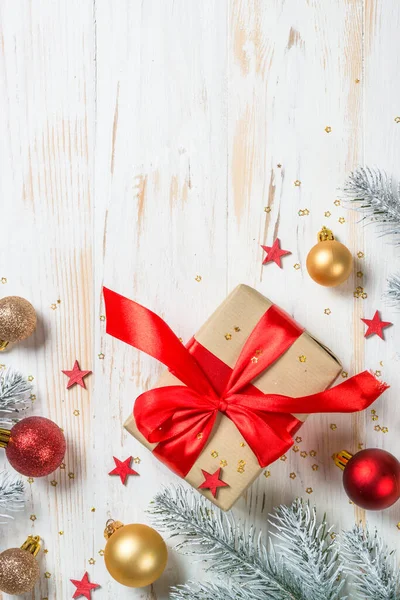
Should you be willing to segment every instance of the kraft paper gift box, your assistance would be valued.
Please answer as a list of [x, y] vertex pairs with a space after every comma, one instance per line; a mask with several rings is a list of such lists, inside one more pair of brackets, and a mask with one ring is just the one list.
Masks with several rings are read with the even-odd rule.
[[[218, 413], [217, 420], [206, 444], [185, 478], [197, 490], [204, 480], [203, 470], [211, 474], [221, 468], [220, 478], [228, 483], [228, 487], [219, 487], [215, 498], [209, 490], [198, 490], [223, 510], [228, 510], [260, 474], [264, 469], [232, 420], [224, 414]], [[298, 398], [323, 391], [331, 385], [341, 371], [341, 365], [338, 359], [321, 343], [305, 330], [283, 354], [251, 383], [265, 394], [278, 394]], [[200, 329], [188, 345], [189, 349], [196, 341], [228, 366], [233, 368], [248, 337], [263, 315], [273, 305], [268, 299], [247, 285], [238, 285]], [[125, 428], [149, 450], [154, 450], [156, 443], [150, 443], [138, 429], [133, 414], [125, 421]], [[154, 388], [174, 385], [184, 385], [167, 369], [155, 384]], [[294, 414], [299, 421], [291, 430], [289, 434], [294, 435], [306, 418], [307, 414]], [[266, 438], [265, 444], [271, 443]]]

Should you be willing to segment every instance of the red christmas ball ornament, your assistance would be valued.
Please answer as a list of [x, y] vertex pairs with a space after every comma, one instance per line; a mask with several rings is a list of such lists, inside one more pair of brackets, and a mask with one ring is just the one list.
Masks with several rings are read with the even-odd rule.
[[343, 486], [348, 496], [357, 506], [369, 510], [382, 510], [388, 508], [400, 498], [400, 463], [393, 455], [386, 451], [374, 448], [362, 450], [353, 456], [346, 451], [339, 452], [334, 461], [343, 471]]
[[34, 416], [23, 419], [10, 430], [0, 428], [0, 447], [5, 448], [7, 458], [14, 469], [23, 475], [33, 477], [40, 477], [48, 475], [57, 469], [63, 461], [66, 449], [66, 441], [61, 429], [53, 422], [47, 418]]

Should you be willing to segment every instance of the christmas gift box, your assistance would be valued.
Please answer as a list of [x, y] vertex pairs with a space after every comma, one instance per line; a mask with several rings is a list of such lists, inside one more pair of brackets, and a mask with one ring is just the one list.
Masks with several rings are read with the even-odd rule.
[[104, 287], [107, 323], [107, 333], [151, 355], [168, 367], [154, 387], [137, 397], [133, 412], [124, 425], [127, 430], [159, 459], [223, 510], [228, 510], [262, 471], [268, 465], [284, 454], [293, 445], [293, 438], [310, 413], [325, 412], [353, 412], [367, 408], [387, 387], [366, 371], [348, 379], [336, 387], [327, 390], [341, 371], [341, 364], [331, 351], [295, 322], [290, 316], [251, 287], [239, 284], [189, 342], [185, 346], [161, 318], [146, 308]]

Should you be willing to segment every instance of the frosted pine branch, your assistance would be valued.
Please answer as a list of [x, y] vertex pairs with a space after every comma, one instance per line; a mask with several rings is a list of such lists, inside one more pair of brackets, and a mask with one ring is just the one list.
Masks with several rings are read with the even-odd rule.
[[6, 368], [0, 372], [0, 422], [12, 423], [18, 420], [18, 413], [22, 412], [28, 407], [27, 402], [32, 391], [32, 385], [21, 373], [11, 368]]
[[[15, 511], [22, 510], [24, 506], [24, 485], [22, 480], [20, 477], [5, 471], [0, 472], [0, 510]], [[8, 515], [4, 514], [0, 514], [0, 517], [13, 518]]]
[[171, 588], [169, 596], [173, 600], [240, 600], [247, 597], [242, 595], [242, 592], [239, 586], [232, 585], [232, 582], [216, 584], [208, 583], [202, 583], [188, 582], [187, 584]]
[[390, 552], [387, 546], [379, 536], [376, 530], [372, 533], [367, 529], [365, 530], [357, 524], [353, 529], [343, 534], [341, 541], [341, 549], [344, 568], [353, 578], [352, 584], [359, 599], [366, 600], [400, 600], [400, 573], [394, 552]]
[[387, 288], [385, 294], [385, 299], [387, 300], [388, 304], [392, 306], [396, 306], [400, 307], [400, 273], [389, 276], [387, 280]]
[[[360, 167], [349, 175], [344, 187], [344, 199], [352, 203], [355, 209], [365, 213], [365, 218], [371, 217], [373, 221], [377, 222], [383, 235], [388, 235], [399, 236], [400, 232], [400, 185], [396, 185], [388, 175], [378, 169], [372, 169], [368, 167]], [[396, 243], [400, 243], [400, 239], [396, 238]]]

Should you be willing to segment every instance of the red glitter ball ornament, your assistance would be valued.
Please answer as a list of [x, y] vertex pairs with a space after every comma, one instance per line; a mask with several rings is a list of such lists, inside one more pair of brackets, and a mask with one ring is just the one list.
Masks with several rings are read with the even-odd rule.
[[[397, 501], [400, 496], [400, 463], [393, 455], [386, 451], [379, 449], [366, 449], [357, 453], [349, 459], [344, 469], [343, 476], [343, 483], [345, 491], [351, 500], [360, 507], [369, 510], [379, 510], [386, 509]], [[347, 453], [340, 453], [340, 456]]]
[[66, 449], [66, 443], [65, 438], [60, 428], [53, 422], [45, 417], [32, 417], [25, 418], [11, 428], [10, 437], [6, 447], [6, 455], [12, 467], [22, 475], [33, 477], [40, 477], [48, 475], [57, 469], [63, 461]]

